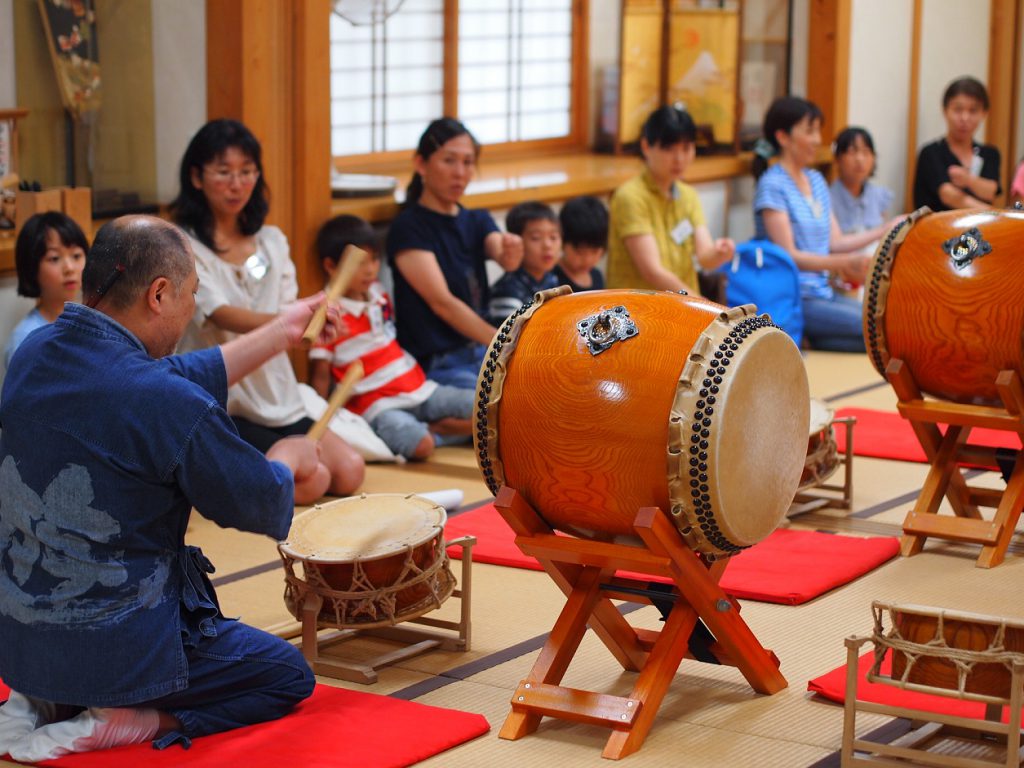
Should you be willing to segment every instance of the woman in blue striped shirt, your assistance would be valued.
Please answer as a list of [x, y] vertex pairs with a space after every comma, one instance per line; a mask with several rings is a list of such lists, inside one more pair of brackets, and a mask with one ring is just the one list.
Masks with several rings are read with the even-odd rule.
[[[857, 299], [835, 292], [830, 279], [830, 272], [847, 284], [863, 284], [870, 256], [855, 251], [880, 238], [889, 225], [885, 224], [855, 234], [842, 234], [832, 212], [828, 185], [821, 173], [814, 169], [821, 144], [822, 113], [816, 105], [800, 97], [786, 96], [775, 100], [767, 112], [764, 123], [764, 139], [755, 149], [754, 174], [758, 184], [754, 204], [756, 237], [770, 240], [786, 250], [800, 270], [800, 288], [806, 338], [814, 348], [835, 351], [864, 351], [861, 323], [861, 305]], [[778, 162], [768, 168], [768, 158], [778, 154]]]

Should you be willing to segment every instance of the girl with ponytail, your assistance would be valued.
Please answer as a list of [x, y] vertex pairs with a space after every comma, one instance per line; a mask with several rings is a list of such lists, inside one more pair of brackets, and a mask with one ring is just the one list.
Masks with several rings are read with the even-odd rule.
[[459, 203], [474, 172], [481, 148], [465, 126], [457, 120], [446, 117], [432, 121], [420, 138], [414, 157], [414, 171], [403, 208], [389, 229], [386, 249], [393, 274], [398, 343], [414, 355], [430, 379], [455, 387], [474, 389], [485, 349], [496, 330], [484, 318], [490, 298], [485, 263], [489, 257], [507, 271], [517, 270], [522, 258], [522, 242], [519, 236], [501, 233], [487, 210], [468, 210]]

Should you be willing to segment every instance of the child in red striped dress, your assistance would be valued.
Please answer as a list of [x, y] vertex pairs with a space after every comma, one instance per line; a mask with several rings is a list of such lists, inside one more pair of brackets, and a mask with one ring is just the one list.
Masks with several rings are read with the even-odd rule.
[[428, 379], [413, 357], [397, 344], [393, 305], [379, 281], [380, 261], [376, 234], [371, 226], [359, 217], [342, 215], [329, 220], [318, 233], [316, 247], [325, 272], [330, 276], [337, 267], [340, 256], [348, 245], [355, 245], [368, 252], [369, 257], [355, 274], [340, 302], [347, 331], [330, 346], [310, 349], [311, 384], [323, 398], [355, 360], [363, 362], [364, 374], [345, 407], [363, 416], [377, 434], [394, 453], [409, 459], [421, 460], [430, 457], [436, 446], [466, 441], [469, 436], [475, 391], [442, 385]]

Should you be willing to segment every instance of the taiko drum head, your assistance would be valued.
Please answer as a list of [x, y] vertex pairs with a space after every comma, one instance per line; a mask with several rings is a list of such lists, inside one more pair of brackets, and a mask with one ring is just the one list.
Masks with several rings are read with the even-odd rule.
[[279, 545], [283, 551], [307, 561], [324, 563], [347, 562], [381, 559], [434, 539], [443, 529], [446, 519], [445, 509], [425, 498], [414, 495], [388, 494], [365, 495], [342, 499], [315, 506], [295, 517], [287, 539]]

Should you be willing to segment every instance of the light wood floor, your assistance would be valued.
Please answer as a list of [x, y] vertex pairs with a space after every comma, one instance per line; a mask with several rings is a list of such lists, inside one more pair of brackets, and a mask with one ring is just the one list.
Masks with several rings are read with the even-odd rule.
[[[771, 697], [754, 694], [737, 669], [684, 661], [661, 707], [655, 724], [641, 751], [625, 759], [628, 766], [684, 765], [689, 768], [837, 766], [843, 716], [841, 707], [810, 698], [806, 681], [845, 662], [844, 637], [871, 631], [870, 603], [875, 598], [1023, 618], [1024, 563], [1019, 533], [1004, 564], [990, 571], [975, 567], [976, 547], [931, 543], [920, 556], [894, 560], [853, 583], [799, 607], [743, 602], [743, 616], [762, 644], [776, 652], [790, 687]], [[324, 682], [483, 714], [493, 727], [489, 734], [422, 763], [434, 767], [557, 765], [561, 768], [600, 765], [606, 729], [545, 719], [537, 733], [515, 742], [497, 739], [514, 688], [528, 672], [563, 603], [562, 595], [544, 573], [477, 564], [473, 568], [473, 650], [463, 653], [433, 652], [381, 670], [379, 683], [367, 687], [320, 678]], [[194, 518], [188, 537], [201, 546], [218, 568], [215, 578], [224, 612], [261, 627], [289, 619], [282, 600], [283, 580], [274, 542]], [[817, 512], [790, 519], [789, 525], [858, 535], [896, 534], [925, 476], [925, 465], [856, 458], [854, 466], [854, 508], [852, 512]], [[469, 448], [446, 448], [425, 464], [371, 466], [365, 492], [416, 492], [459, 487], [468, 506], [489, 498]], [[835, 407], [858, 406], [894, 410], [895, 397], [862, 355], [810, 353], [805, 357], [812, 395]], [[567, 686], [622, 695], [629, 692], [635, 675], [625, 672], [589, 631], [564, 681]], [[380, 651], [382, 643], [360, 639], [347, 643], [339, 653], [359, 660]], [[631, 623], [653, 629], [659, 626], [656, 610], [646, 606], [630, 614]], [[866, 731], [889, 722], [882, 716], [862, 716], [858, 722]], [[436, 615], [454, 618], [457, 600], [449, 600]], [[990, 474], [974, 481], [1002, 488], [1001, 480]]]

